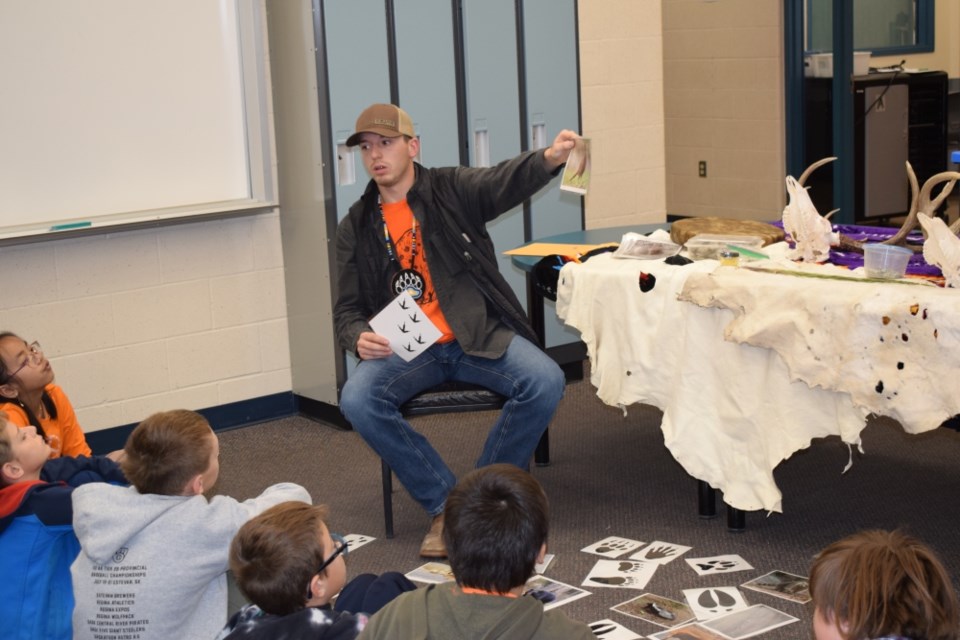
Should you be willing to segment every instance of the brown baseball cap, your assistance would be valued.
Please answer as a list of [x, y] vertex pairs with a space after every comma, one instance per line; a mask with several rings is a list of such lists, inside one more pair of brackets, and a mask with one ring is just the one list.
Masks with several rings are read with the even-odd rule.
[[378, 103], [370, 106], [361, 113], [356, 122], [356, 131], [346, 141], [347, 147], [359, 144], [361, 134], [367, 132], [378, 134], [385, 137], [397, 137], [402, 135], [414, 138], [415, 134], [412, 119], [403, 109], [395, 105]]

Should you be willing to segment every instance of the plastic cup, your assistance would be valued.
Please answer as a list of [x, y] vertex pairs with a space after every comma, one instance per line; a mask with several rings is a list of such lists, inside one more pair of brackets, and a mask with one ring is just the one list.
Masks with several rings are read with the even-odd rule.
[[864, 267], [868, 277], [882, 279], [898, 279], [904, 276], [909, 259], [914, 253], [910, 250], [896, 245], [878, 244], [865, 244], [864, 249]]

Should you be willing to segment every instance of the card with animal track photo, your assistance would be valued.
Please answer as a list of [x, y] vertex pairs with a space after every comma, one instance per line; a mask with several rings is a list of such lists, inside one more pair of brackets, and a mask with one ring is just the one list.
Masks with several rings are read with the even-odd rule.
[[588, 192], [591, 174], [591, 160], [590, 139], [580, 137], [575, 140], [575, 145], [568, 157], [561, 180], [560, 189], [583, 195]]
[[709, 557], [695, 558], [689, 558], [685, 560], [700, 576], [734, 572], [753, 569], [753, 567], [740, 556], [736, 554], [729, 554]]
[[645, 544], [644, 542], [627, 538], [615, 536], [610, 536], [581, 549], [581, 551], [595, 554], [611, 558], [615, 558], [639, 548]]
[[613, 587], [620, 588], [645, 589], [647, 584], [659, 565], [655, 563], [631, 560], [599, 560], [581, 584], [585, 586]]
[[734, 640], [740, 640], [758, 635], [779, 627], [800, 621], [797, 618], [766, 605], [758, 604], [742, 610], [731, 613], [702, 622], [703, 626]]
[[535, 575], [526, 582], [523, 596], [533, 596], [544, 604], [544, 610], [548, 610], [568, 603], [574, 600], [590, 595], [590, 592], [540, 575]]
[[656, 540], [639, 550], [635, 553], [629, 556], [630, 559], [654, 562], [660, 564], [666, 564], [679, 557], [691, 549], [692, 547]]
[[352, 552], [361, 547], [375, 540], [375, 537], [358, 534], [348, 534], [343, 536], [344, 541], [348, 544], [348, 552]]
[[614, 606], [612, 610], [632, 617], [641, 619], [659, 626], [670, 628], [685, 624], [696, 619], [693, 611], [687, 604], [651, 593], [645, 593], [637, 597]]
[[442, 335], [440, 331], [421, 309], [408, 291], [403, 291], [368, 322], [374, 332], [389, 339], [391, 349], [400, 357], [409, 362], [436, 342]]
[[642, 639], [643, 637], [620, 624], [610, 619], [604, 619], [588, 624], [588, 626], [595, 636], [604, 640], [631, 640]]
[[811, 601], [808, 578], [778, 570], [774, 570], [769, 573], [742, 584], [742, 587], [801, 604], [805, 604]]
[[725, 587], [716, 587], [689, 589], [683, 589], [683, 595], [699, 620], [703, 621], [743, 609], [749, 606], [740, 592], [734, 585]]

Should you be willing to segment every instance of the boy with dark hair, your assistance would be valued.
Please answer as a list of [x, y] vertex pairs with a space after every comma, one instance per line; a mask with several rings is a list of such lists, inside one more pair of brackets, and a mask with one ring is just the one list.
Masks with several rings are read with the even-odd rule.
[[[236, 535], [230, 547], [230, 565], [241, 591], [251, 602], [232, 617], [217, 639], [270, 639], [353, 640], [365, 625], [369, 616], [401, 592], [416, 589], [415, 585], [400, 573], [387, 573], [379, 577], [364, 573], [346, 585], [346, 570], [344, 560], [349, 548], [343, 539], [330, 532], [325, 523], [327, 507], [288, 502], [275, 506], [247, 522]], [[329, 603], [337, 596], [335, 610]]]
[[71, 569], [76, 602], [73, 618], [75, 639], [112, 637], [167, 638], [213, 638], [227, 620], [227, 555], [232, 538], [244, 522], [273, 505], [290, 500], [310, 502], [310, 495], [300, 486], [286, 482], [268, 487], [261, 495], [241, 503], [231, 497], [217, 496], [208, 501], [203, 494], [213, 487], [219, 474], [219, 442], [207, 421], [195, 411], [179, 410], [157, 413], [138, 424], [127, 440], [121, 467], [133, 486], [127, 488], [96, 484], [78, 488], [73, 495], [75, 531], [82, 549]]
[[509, 464], [495, 464], [475, 470], [465, 476], [448, 494], [444, 516], [444, 539], [456, 582], [431, 585], [400, 596], [373, 616], [360, 637], [375, 640], [402, 637], [480, 639], [508, 638], [512, 640], [590, 639], [595, 637], [586, 624], [569, 619], [560, 611], [544, 611], [543, 603], [531, 596], [522, 595], [535, 566], [545, 556], [548, 527], [548, 502], [542, 487], [529, 473]]
[[74, 599], [70, 578], [70, 564], [80, 550], [72, 525], [72, 494], [75, 487], [88, 482], [127, 482], [115, 461], [103, 456], [61, 457], [50, 461], [51, 448], [32, 425], [20, 429], [0, 411], [0, 577], [0, 618], [4, 623], [5, 638], [40, 638], [69, 640], [72, 636], [71, 619]]

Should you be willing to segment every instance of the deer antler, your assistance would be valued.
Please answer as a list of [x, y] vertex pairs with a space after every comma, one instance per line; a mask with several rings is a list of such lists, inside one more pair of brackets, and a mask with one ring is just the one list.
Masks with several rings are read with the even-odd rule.
[[[918, 253], [924, 250], [922, 245], [914, 245], [907, 242], [908, 235], [919, 225], [918, 214], [923, 213], [932, 217], [936, 211], [951, 192], [956, 182], [960, 177], [960, 173], [950, 171], [938, 173], [931, 177], [924, 183], [923, 187], [918, 189], [918, 179], [908, 160], [906, 167], [912, 195], [909, 213], [903, 224], [896, 234], [882, 243], [887, 244], [904, 246]], [[931, 201], [931, 193], [936, 186], [945, 182], [947, 183]], [[924, 238], [928, 234], [924, 228]]]
[[[914, 230], [919, 223], [917, 216], [919, 208], [919, 197], [920, 193], [918, 180], [910, 162], [908, 160], [905, 164], [911, 191], [911, 202], [909, 212], [906, 219], [897, 233], [883, 242], [883, 244], [900, 245], [906, 245], [906, 239], [910, 232]], [[913, 251], [918, 251], [914, 247]]]
[[825, 157], [813, 163], [806, 168], [797, 180], [798, 184], [803, 187], [807, 178], [819, 167], [834, 161], [838, 158], [835, 157]]

